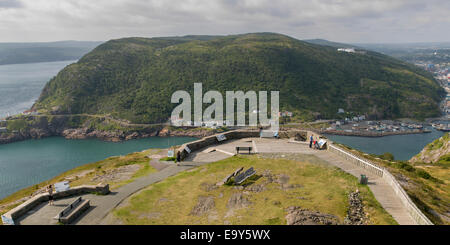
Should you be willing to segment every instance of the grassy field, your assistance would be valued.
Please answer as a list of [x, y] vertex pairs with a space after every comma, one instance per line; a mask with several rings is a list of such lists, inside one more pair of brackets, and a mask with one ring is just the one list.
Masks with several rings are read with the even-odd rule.
[[[101, 161], [84, 165], [78, 167], [63, 173], [54, 178], [36, 185], [25, 188], [1, 200], [0, 201], [0, 215], [19, 205], [25, 201], [25, 198], [30, 196], [37, 191], [50, 184], [62, 181], [69, 180], [72, 187], [82, 185], [95, 185], [101, 183], [109, 183], [111, 189], [117, 188], [133, 181], [137, 178], [144, 176], [157, 171], [157, 170], [149, 165], [149, 160], [148, 155], [155, 154], [161, 150], [155, 149], [151, 149], [140, 152], [133, 153], [123, 156], [114, 156]], [[127, 166], [132, 166], [132, 168], [126, 175], [121, 178], [114, 178], [118, 171]], [[109, 179], [105, 179], [104, 176], [109, 176]]]
[[[349, 207], [348, 194], [358, 188], [361, 193], [366, 212], [371, 224], [396, 224], [392, 217], [386, 212], [376, 200], [368, 187], [359, 184], [356, 178], [334, 167], [328, 165], [316, 157], [308, 155], [300, 155], [300, 160], [293, 160], [269, 158], [262, 156], [237, 156], [196, 168], [190, 171], [180, 173], [161, 182], [154, 184], [130, 197], [124, 204], [113, 211], [117, 223], [124, 224], [266, 224], [286, 224], [286, 213], [285, 209], [291, 206], [298, 206], [312, 210], [334, 215], [342, 222]], [[215, 183], [220, 181], [226, 176], [240, 167], [248, 168], [252, 166], [257, 172], [257, 176], [249, 187], [265, 184], [263, 191], [258, 192], [239, 189], [239, 187], [223, 185], [215, 188]], [[214, 207], [202, 215], [191, 214], [200, 197], [212, 197], [214, 201]], [[227, 207], [230, 197], [237, 192], [241, 191], [249, 206], [236, 209]], [[278, 182], [267, 182], [267, 178], [262, 174], [269, 172], [274, 176], [284, 175], [289, 177], [288, 184], [294, 186], [294, 188], [283, 189]]]

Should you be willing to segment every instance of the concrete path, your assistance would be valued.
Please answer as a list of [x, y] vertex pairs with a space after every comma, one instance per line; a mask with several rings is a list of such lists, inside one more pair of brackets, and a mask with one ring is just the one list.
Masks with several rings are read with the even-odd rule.
[[[152, 184], [185, 170], [191, 169], [205, 163], [192, 163], [192, 162], [187, 165], [178, 166], [174, 164], [161, 170], [161, 171], [140, 178], [133, 182], [112, 191], [110, 194], [102, 196], [98, 195], [90, 194], [83, 195], [83, 198], [90, 200], [91, 208], [72, 224], [99, 224], [104, 217], [125, 199], [134, 193]], [[58, 222], [53, 219], [61, 210], [77, 197], [75, 197], [55, 201], [56, 206], [49, 206], [45, 203], [40, 205], [18, 220], [18, 224], [28, 225], [39, 224], [55, 224]]]
[[[151, 164], [160, 169], [160, 171], [138, 179], [131, 183], [114, 190], [111, 194], [103, 196], [89, 194], [82, 197], [90, 200], [92, 207], [73, 224], [102, 224], [102, 220], [116, 207], [133, 194], [146, 187], [152, 184], [160, 181], [168, 177], [204, 164], [221, 160], [230, 157], [229, 153], [235, 153], [235, 146], [251, 146], [259, 153], [288, 153], [311, 154], [316, 156], [332, 165], [337, 167], [359, 178], [362, 173], [369, 177], [369, 186], [375, 197], [387, 212], [391, 214], [398, 223], [403, 225], [416, 224], [410, 216], [395, 194], [393, 189], [381, 178], [349, 162], [340, 156], [331, 152], [323, 150], [314, 150], [309, 148], [307, 144], [303, 144], [289, 143], [288, 140], [275, 139], [247, 138], [245, 139], [229, 141], [225, 143], [213, 146], [191, 153], [182, 166], [171, 164], [162, 165], [153, 161]], [[63, 208], [76, 197], [56, 201], [54, 206], [46, 206], [46, 204], [42, 204], [23, 217], [19, 221], [20, 224], [56, 224], [56, 222], [52, 217], [56, 216]]]

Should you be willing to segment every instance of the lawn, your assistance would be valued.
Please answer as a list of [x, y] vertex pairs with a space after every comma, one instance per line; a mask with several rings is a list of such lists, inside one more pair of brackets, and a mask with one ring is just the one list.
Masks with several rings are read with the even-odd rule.
[[[119, 223], [126, 224], [232, 224], [240, 225], [249, 224], [286, 224], [286, 208], [293, 206], [298, 206], [323, 213], [335, 215], [342, 223], [349, 207], [348, 200], [348, 194], [356, 189], [360, 191], [368, 218], [371, 224], [396, 224], [392, 217], [386, 212], [376, 200], [368, 187], [359, 184], [356, 178], [332, 166], [314, 156], [298, 154], [299, 160], [291, 160], [265, 157], [260, 155], [256, 156], [236, 156], [196, 168], [192, 170], [180, 173], [161, 182], [152, 185], [130, 197], [124, 204], [112, 212]], [[215, 184], [240, 167], [248, 168], [254, 166], [257, 176], [249, 187], [265, 184], [264, 189], [259, 192], [244, 190], [240, 187], [224, 185], [216, 188]], [[198, 201], [201, 197], [211, 197], [214, 201], [213, 208], [201, 215], [191, 214]], [[231, 208], [227, 207], [231, 196], [241, 191], [243, 196], [247, 201], [247, 207]], [[288, 184], [295, 187], [284, 189], [278, 182], [268, 182], [264, 174], [269, 172], [274, 176], [288, 176]]]

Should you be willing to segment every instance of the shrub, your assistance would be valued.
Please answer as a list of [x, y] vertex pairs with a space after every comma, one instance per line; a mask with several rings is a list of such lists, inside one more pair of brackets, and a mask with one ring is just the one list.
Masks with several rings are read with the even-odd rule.
[[411, 172], [415, 171], [415, 168], [408, 164], [403, 162], [402, 162], [398, 164], [397, 167], [398, 168], [406, 170], [406, 171]]
[[386, 160], [393, 161], [394, 159], [394, 155], [391, 153], [387, 152], [383, 154], [378, 156], [380, 158]]
[[418, 169], [416, 172], [418, 176], [425, 179], [429, 179], [433, 177], [427, 172], [421, 169]]

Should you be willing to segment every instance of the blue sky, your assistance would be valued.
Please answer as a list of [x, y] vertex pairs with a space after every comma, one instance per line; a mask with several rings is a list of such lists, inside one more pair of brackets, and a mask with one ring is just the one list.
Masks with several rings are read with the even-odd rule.
[[233, 34], [253, 32], [278, 32], [300, 39], [322, 38], [334, 41], [357, 43], [362, 42], [378, 43], [395, 42], [413, 42], [450, 41], [450, 1], [444, 0], [295, 0], [147, 0], [0, 0], [0, 42], [17, 42], [75, 40], [106, 40], [123, 37], [136, 36], [146, 37], [197, 34]]

